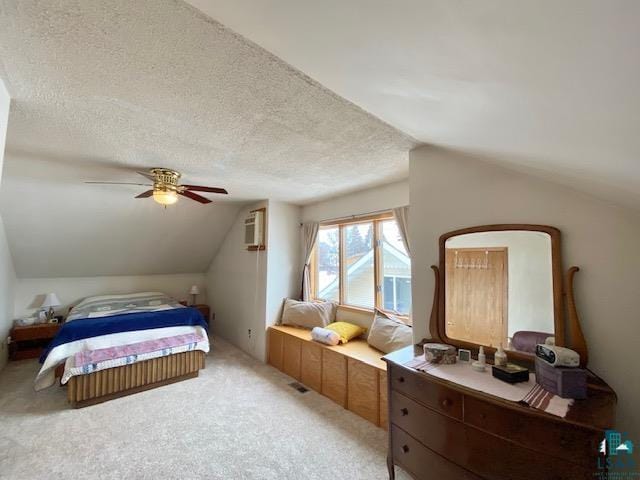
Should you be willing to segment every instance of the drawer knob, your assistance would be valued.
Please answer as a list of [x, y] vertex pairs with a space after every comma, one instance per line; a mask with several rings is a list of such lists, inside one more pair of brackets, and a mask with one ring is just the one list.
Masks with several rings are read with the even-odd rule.
[[407, 408], [403, 408], [401, 409], [401, 413], [403, 416], [407, 416], [408, 414], [409, 413]]
[[406, 445], [404, 445], [402, 446], [402, 450], [404, 453], [408, 453], [409, 451], [409, 447]]
[[451, 407], [450, 406], [454, 403], [448, 398], [446, 398], [441, 401], [441, 405], [445, 408]]
[[398, 378], [398, 382], [400, 383], [404, 383], [405, 380], [404, 377], [403, 378], [402, 376]]

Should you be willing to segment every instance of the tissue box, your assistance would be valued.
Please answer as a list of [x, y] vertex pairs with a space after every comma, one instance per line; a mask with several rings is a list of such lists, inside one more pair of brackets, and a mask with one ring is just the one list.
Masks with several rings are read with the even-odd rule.
[[563, 398], [582, 399], [587, 398], [587, 374], [586, 370], [578, 368], [562, 367], [555, 367], [540, 358], [536, 357], [535, 364], [536, 382], [546, 390]]

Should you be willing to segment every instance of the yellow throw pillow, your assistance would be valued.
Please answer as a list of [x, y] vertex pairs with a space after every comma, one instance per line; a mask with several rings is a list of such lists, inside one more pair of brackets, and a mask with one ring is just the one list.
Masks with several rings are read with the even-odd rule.
[[365, 328], [346, 322], [335, 322], [324, 327], [337, 333], [340, 337], [342, 343], [346, 343], [350, 340], [359, 336], [366, 332]]

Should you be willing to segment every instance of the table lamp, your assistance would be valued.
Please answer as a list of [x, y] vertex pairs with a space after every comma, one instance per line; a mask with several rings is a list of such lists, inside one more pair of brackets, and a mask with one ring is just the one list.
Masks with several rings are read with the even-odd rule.
[[47, 293], [41, 307], [43, 309], [48, 309], [46, 317], [47, 322], [51, 321], [55, 315], [54, 308], [60, 306], [61, 304], [58, 298], [55, 293]]
[[192, 305], [196, 305], [196, 296], [200, 293], [199, 289], [197, 285], [193, 285], [191, 288], [189, 293], [192, 295]]

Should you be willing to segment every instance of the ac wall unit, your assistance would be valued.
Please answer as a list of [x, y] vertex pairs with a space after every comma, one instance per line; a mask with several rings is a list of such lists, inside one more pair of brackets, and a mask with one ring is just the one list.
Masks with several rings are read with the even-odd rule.
[[264, 245], [263, 216], [265, 211], [255, 211], [250, 213], [244, 222], [245, 228], [245, 238], [244, 242], [246, 247], [259, 247]]

